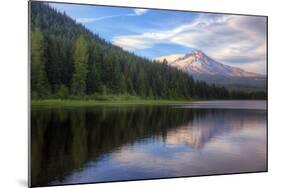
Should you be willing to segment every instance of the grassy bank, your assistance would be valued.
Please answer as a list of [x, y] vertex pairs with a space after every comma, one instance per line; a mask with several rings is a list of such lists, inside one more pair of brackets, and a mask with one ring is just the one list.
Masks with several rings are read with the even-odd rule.
[[32, 100], [31, 102], [32, 106], [87, 106], [108, 105], [160, 105], [179, 104], [191, 102], [191, 100], [173, 100], [143, 99], [117, 99], [119, 100], [113, 99], [104, 100], [84, 99], [83, 100], [77, 99], [46, 99], [42, 100]]

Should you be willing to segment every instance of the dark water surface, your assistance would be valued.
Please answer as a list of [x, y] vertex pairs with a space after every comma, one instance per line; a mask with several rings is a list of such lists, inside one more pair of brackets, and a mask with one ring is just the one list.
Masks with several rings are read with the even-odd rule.
[[207, 102], [197, 102], [189, 105], [149, 106], [112, 106], [49, 108], [51, 107], [32, 107], [31, 120], [31, 165], [32, 185], [37, 186], [110, 181], [157, 178], [229, 173], [267, 171], [267, 120], [266, 101], [209, 101]]

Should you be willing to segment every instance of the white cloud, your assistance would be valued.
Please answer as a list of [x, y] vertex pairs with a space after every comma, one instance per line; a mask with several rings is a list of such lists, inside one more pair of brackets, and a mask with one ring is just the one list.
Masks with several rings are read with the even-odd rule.
[[139, 15], [137, 16], [145, 14], [148, 10], [146, 9], [134, 9], [134, 11], [135, 15]]
[[103, 17], [91, 18], [78, 18], [76, 21], [80, 23], [87, 23], [94, 22], [102, 20], [107, 19], [118, 17], [125, 16], [130, 16], [127, 14], [128, 15], [120, 14], [118, 15], [104, 16]]
[[147, 32], [136, 35], [126, 35], [113, 38], [113, 43], [122, 47], [127, 50], [143, 49], [152, 47], [156, 44], [163, 43], [173, 43], [201, 50], [217, 60], [230, 65], [236, 65], [247, 70], [262, 73], [266, 73], [266, 19], [262, 17], [243, 16], [233, 15], [203, 14], [199, 14], [201, 15], [191, 23], [181, 25], [172, 29]]
[[82, 23], [87, 23], [99, 21], [103, 20], [108, 19], [119, 17], [134, 16], [140, 16], [146, 13], [149, 10], [143, 9], [133, 9], [133, 13], [127, 14], [122, 14], [112, 15], [99, 17], [89, 18], [80, 18], [76, 19], [77, 22]]

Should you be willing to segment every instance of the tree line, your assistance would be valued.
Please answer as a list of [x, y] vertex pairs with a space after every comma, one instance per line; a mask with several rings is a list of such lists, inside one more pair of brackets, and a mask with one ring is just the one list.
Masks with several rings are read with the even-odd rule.
[[90, 31], [81, 24], [77, 23], [64, 13], [58, 11], [51, 7], [47, 3], [37, 2], [32, 2], [31, 7], [31, 32], [30, 36], [31, 58], [31, 93], [32, 99], [53, 98], [85, 98], [91, 96], [125, 95], [130, 96], [138, 96], [146, 98], [181, 99], [188, 99], [192, 98], [205, 99], [262, 99], [266, 98], [266, 92], [261, 92], [228, 91], [226, 88], [213, 85], [209, 85], [202, 81], [195, 80], [189, 75], [175, 68], [168, 66], [167, 61], [159, 63], [140, 57], [106, 41]]

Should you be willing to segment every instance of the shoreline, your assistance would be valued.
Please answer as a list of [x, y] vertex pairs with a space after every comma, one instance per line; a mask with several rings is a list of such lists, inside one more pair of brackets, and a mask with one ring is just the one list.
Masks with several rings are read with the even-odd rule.
[[32, 107], [37, 106], [98, 106], [105, 105], [109, 106], [120, 105], [169, 105], [186, 104], [197, 101], [198, 100], [179, 100], [149, 99], [132, 99], [106, 100], [97, 100], [91, 99], [87, 100], [83, 99], [79, 100], [80, 99], [43, 99], [41, 100], [31, 100], [30, 104]]

